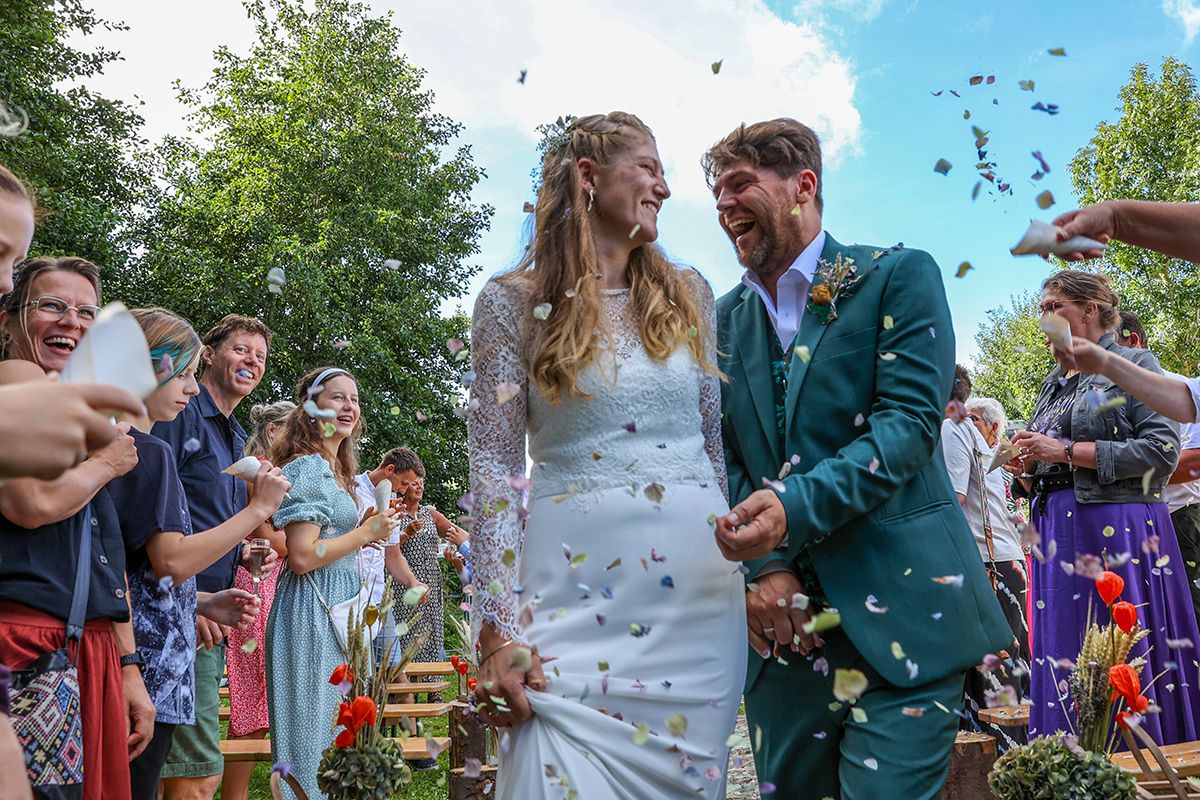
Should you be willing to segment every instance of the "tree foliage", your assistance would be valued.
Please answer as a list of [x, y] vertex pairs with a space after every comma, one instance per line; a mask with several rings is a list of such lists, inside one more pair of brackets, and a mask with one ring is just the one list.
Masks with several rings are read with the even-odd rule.
[[[1185, 202], [1200, 202], [1200, 98], [1191, 69], [1182, 60], [1166, 57], [1157, 81], [1144, 63], [1134, 66], [1131, 81], [1120, 90], [1121, 116], [1115, 123], [1101, 122], [1088, 146], [1080, 150], [1070, 164], [1075, 189], [1083, 205], [1116, 198]], [[1193, 375], [1200, 356], [1200, 276], [1193, 264], [1122, 243], [1113, 243], [1102, 260], [1090, 266], [1108, 275], [1124, 306], [1138, 314], [1146, 325], [1151, 345], [1167, 368]]]
[[[356, 373], [367, 431], [362, 450], [369, 464], [392, 445], [410, 445], [422, 455], [430, 472], [429, 495], [449, 513], [466, 480], [465, 428], [452, 409], [460, 398], [459, 373], [445, 341], [466, 332], [466, 317], [441, 318], [442, 302], [461, 295], [474, 268], [467, 263], [493, 210], [470, 203], [469, 192], [482, 175], [467, 148], [451, 148], [460, 126], [431, 110], [433, 96], [421, 88], [423, 73], [399, 55], [400, 33], [387, 18], [371, 17], [364, 6], [345, 0], [251, 0], [245, 4], [258, 38], [247, 56], [219, 48], [213, 78], [199, 90], [180, 88], [179, 97], [190, 109], [191, 139], [169, 138], [155, 152], [162, 184], [142, 228], [143, 253], [119, 281], [121, 295], [136, 304], [161, 304], [186, 315], [201, 332], [227, 312], [261, 317], [275, 333], [266, 376], [253, 400], [290, 398], [295, 382], [307, 370], [327, 363]], [[282, 268], [287, 281], [278, 295], [268, 292], [268, 271]]]
[[68, 46], [67, 40], [75, 32], [86, 34], [98, 28], [123, 29], [121, 24], [101, 20], [78, 0], [5, 0], [0, 3], [0, 100], [12, 115], [28, 118], [28, 130], [16, 137], [0, 137], [0, 162], [22, 177], [33, 188], [45, 216], [39, 224], [31, 251], [40, 254], [72, 254], [90, 258], [105, 268], [106, 277], [124, 264], [132, 248], [130, 222], [150, 179], [139, 134], [142, 120], [134, 108], [98, 95], [80, 84], [120, 57], [117, 53], [102, 49], [87, 51]]
[[1038, 293], [1028, 293], [1013, 298], [1009, 306], [992, 309], [976, 334], [975, 341], [979, 351], [972, 374], [974, 396], [991, 397], [1001, 402], [1010, 418], [1029, 420], [1043, 381], [1055, 366], [1053, 358], [1044, 344], [1044, 335], [1038, 327]]

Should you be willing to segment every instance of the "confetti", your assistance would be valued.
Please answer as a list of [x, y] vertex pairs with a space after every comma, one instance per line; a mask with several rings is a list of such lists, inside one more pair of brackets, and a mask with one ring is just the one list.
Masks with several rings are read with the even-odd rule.
[[860, 724], [864, 724], [868, 722], [868, 714], [861, 708], [855, 707], [851, 709], [851, 716], [854, 722]]
[[532, 668], [532, 654], [530, 648], [526, 647], [515, 647], [511, 652], [511, 666], [516, 669], [522, 672], [526, 672]]
[[632, 434], [637, 432], [637, 427], [636, 422], [632, 420], [628, 422], [623, 424], [622, 427], [625, 431]]
[[283, 269], [279, 267], [273, 267], [267, 272], [268, 291], [274, 294], [282, 294], [282, 287], [286, 282], [285, 274]]
[[878, 354], [881, 360], [890, 362], [896, 360], [897, 357], [895, 353], [887, 352]]
[[906, 707], [908, 706], [902, 708], [902, 714], [911, 717], [922, 717], [925, 713], [924, 709], [915, 707]]
[[1019, 88], [1023, 91], [1027, 91], [1032, 92], [1035, 88], [1035, 82], [1032, 80], [1019, 80], [1018, 82]]
[[533, 309], [532, 314], [535, 319], [542, 320], [547, 319], [552, 310], [552, 305], [549, 303], [542, 303], [537, 305]]
[[630, 634], [636, 638], [640, 638], [649, 634], [651, 630], [650, 626], [637, 623], [631, 623], [629, 627]]
[[808, 363], [811, 359], [810, 348], [806, 345], [799, 345], [794, 350], [795, 355], [804, 363]]
[[665, 720], [666, 729], [674, 736], [679, 737], [685, 736], [688, 726], [688, 719], [682, 714], [677, 713], [668, 716]]
[[802, 626], [803, 633], [818, 633], [840, 626], [840, 613], [834, 609], [826, 609], [819, 612], [811, 619]]
[[1065, 49], [1066, 48], [1061, 47], [1049, 49], [1048, 48], [1047, 53], [1052, 56], [1063, 57], [1067, 56]]
[[645, 744], [649, 736], [649, 727], [647, 723], [641, 722], [636, 724], [636, 729], [632, 737], [632, 740], [635, 744], [640, 746]]
[[416, 606], [429, 589], [425, 586], [418, 586], [407, 589], [403, 594], [402, 599], [403, 604], [410, 607]]
[[863, 764], [869, 769], [874, 770], [878, 770], [878, 764], [877, 759], [873, 758], [865, 758]]
[[588, 558], [588, 554], [582, 553], [572, 557], [568, 563], [571, 568], [576, 568], [584, 563]]
[[883, 614], [887, 612], [888, 608], [887, 606], [879, 606], [877, 598], [873, 595], [868, 595], [868, 596], [865, 602], [865, 607], [869, 612], [877, 614]]
[[891, 651], [894, 658], [898, 660], [906, 658], [906, 655], [901, 645], [894, 640], [891, 644]]
[[930, 578], [936, 583], [944, 585], [951, 585], [961, 589], [964, 584], [964, 576], [961, 574], [957, 574]]
[[258, 647], [258, 643], [256, 639], [249, 639], [241, 645], [240, 649], [245, 653], [250, 654], [255, 652]]
[[799, 216], [803, 213], [801, 205], [796, 205], [791, 211], [791, 215]]
[[186, 453], [194, 453], [199, 451], [201, 445], [198, 439], [193, 437], [186, 440], [183, 444], [183, 448]]
[[640, 224], [635, 224], [630, 231], [628, 238], [632, 240], [636, 237], [641, 228]]
[[667, 575], [660, 580], [660, 585], [665, 588], [674, 588], [674, 583], [672, 577]]
[[158, 588], [160, 592], [168, 592], [173, 588], [174, 584], [173, 578], [169, 575], [165, 575], [158, 581]]
[[970, 262], [964, 261], [957, 268], [955, 276], [957, 278], [963, 278], [973, 267]]
[[864, 673], [856, 669], [850, 669], [836, 668], [832, 693], [839, 701], [846, 702], [857, 701], [868, 687], [868, 682]]
[[662, 484], [656, 483], [651, 483], [643, 489], [644, 496], [652, 502], [661, 504], [665, 488]]
[[1035, 200], [1039, 208], [1043, 210], [1049, 209], [1055, 202], [1053, 195], [1049, 190], [1045, 190], [1036, 196]]
[[517, 384], [505, 381], [497, 384], [495, 388], [495, 392], [496, 400], [499, 405], [504, 405], [512, 400], [520, 394], [521, 390]]
[[944, 158], [939, 158], [934, 167], [934, 171], [944, 176], [947, 175], [952, 168], [951, 162]]
[[1142, 475], [1141, 482], [1144, 496], [1150, 494], [1150, 486], [1155, 472], [1155, 468], [1150, 468]]
[[711, 63], [711, 68], [713, 75], [717, 75], [720, 71], [723, 63], [723, 59]]
[[889, 315], [884, 315], [882, 323], [884, 330], [891, 330], [894, 326], [894, 318]]
[[877, 458], [873, 458], [869, 464], [868, 463], [868, 468], [871, 474], [875, 474], [881, 464]]

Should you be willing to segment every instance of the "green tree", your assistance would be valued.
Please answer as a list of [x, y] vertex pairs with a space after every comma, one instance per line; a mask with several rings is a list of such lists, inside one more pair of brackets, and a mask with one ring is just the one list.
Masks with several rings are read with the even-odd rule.
[[[159, 303], [188, 316], [200, 331], [230, 311], [260, 317], [276, 332], [267, 374], [254, 400], [290, 398], [296, 379], [312, 367], [331, 363], [351, 369], [358, 379], [367, 433], [363, 443], [364, 461], [373, 462], [386, 448], [406, 444], [420, 452], [430, 472], [429, 496], [449, 514], [466, 484], [465, 426], [452, 410], [461, 400], [461, 365], [451, 355], [445, 342], [466, 332], [465, 316], [441, 317], [442, 302], [462, 295], [474, 267], [467, 263], [493, 210], [470, 203], [469, 192], [482, 175], [468, 148], [451, 146], [461, 126], [431, 111], [433, 95], [420, 87], [424, 73], [399, 54], [401, 32], [385, 18], [371, 17], [363, 5], [345, 0], [248, 0], [246, 7], [258, 39], [246, 57], [219, 48], [213, 78], [200, 90], [179, 89], [180, 99], [189, 107], [192, 139], [168, 138], [157, 151], [163, 186], [144, 227], [144, 254], [122, 278], [122, 295], [137, 304]], [[287, 279], [279, 294], [269, 292], [268, 275], [278, 268]]]
[[991, 397], [1000, 401], [1009, 416], [1028, 421], [1043, 381], [1055, 366], [1054, 360], [1043, 343], [1045, 338], [1038, 326], [1038, 293], [1027, 293], [1011, 299], [1010, 306], [988, 310], [986, 321], [976, 334], [975, 341], [979, 351], [972, 370], [973, 395]]
[[[1070, 164], [1075, 189], [1083, 205], [1116, 198], [1168, 201], [1200, 202], [1200, 98], [1192, 71], [1185, 62], [1167, 56], [1157, 81], [1144, 63], [1133, 67], [1131, 81], [1120, 90], [1121, 116], [1115, 123], [1101, 122], [1088, 146], [1080, 150]], [[1140, 315], [1148, 330], [1152, 348], [1168, 368], [1193, 375], [1200, 355], [1200, 276], [1193, 265], [1146, 250], [1115, 242], [1093, 267], [1109, 276], [1125, 307]]]
[[32, 186], [46, 215], [39, 225], [31, 252], [38, 254], [74, 254], [92, 259], [102, 266], [107, 277], [119, 271], [131, 252], [131, 221], [150, 177], [143, 156], [145, 142], [138, 137], [142, 119], [132, 107], [100, 96], [81, 85], [120, 56], [105, 49], [83, 50], [68, 46], [67, 39], [76, 32], [86, 34], [98, 28], [121, 30], [125, 26], [101, 20], [78, 0], [4, 0], [0, 5], [0, 101], [14, 117], [27, 116], [28, 129], [16, 137], [0, 137], [0, 161]]

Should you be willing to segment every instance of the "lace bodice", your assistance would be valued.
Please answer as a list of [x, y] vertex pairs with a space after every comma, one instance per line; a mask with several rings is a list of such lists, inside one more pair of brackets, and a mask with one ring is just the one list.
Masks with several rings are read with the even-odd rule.
[[[491, 622], [505, 638], [523, 641], [518, 607], [517, 566], [520, 548], [523, 495], [571, 503], [584, 513], [600, 489], [625, 488], [653, 504], [673, 483], [716, 484], [727, 493], [720, 429], [720, 386], [717, 378], [702, 371], [686, 347], [679, 347], [666, 361], [655, 361], [644, 350], [626, 290], [604, 292], [603, 302], [612, 342], [579, 377], [579, 386], [589, 397], [562, 396], [556, 405], [527, 380], [523, 344], [527, 340], [522, 326], [540, 324], [529, 313], [527, 291], [521, 284], [492, 281], [485, 286], [476, 302], [472, 324], [472, 351], [475, 376], [468, 420], [472, 497], [472, 545], [474, 587], [472, 625], [476, 638], [483, 621]], [[688, 277], [703, 307], [707, 324], [702, 332], [710, 361], [716, 364], [714, 306], [711, 288], [692, 270]], [[526, 441], [532, 466], [526, 482]]]

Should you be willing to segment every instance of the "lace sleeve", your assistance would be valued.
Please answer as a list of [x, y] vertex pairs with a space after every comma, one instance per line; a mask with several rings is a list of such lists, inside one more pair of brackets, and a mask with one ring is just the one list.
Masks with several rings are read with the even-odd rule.
[[503, 638], [527, 644], [519, 620], [516, 567], [521, 543], [521, 528], [519, 514], [525, 482], [525, 446], [527, 415], [527, 380], [521, 353], [519, 327], [515, 321], [524, 317], [524, 309], [514, 304], [511, 288], [492, 280], [482, 290], [475, 305], [471, 329], [472, 364], [475, 375], [467, 419], [471, 489], [469, 514], [474, 590], [470, 615], [473, 638], [477, 643], [482, 624], [489, 621]]
[[[728, 480], [721, 429], [721, 390], [719, 377], [706, 372], [701, 377], [700, 402], [701, 426], [705, 442], [705, 450], [711, 462], [721, 489], [728, 502], [729, 498]], [[714, 367], [718, 364], [716, 321], [714, 295], [710, 285], [697, 271], [692, 270], [689, 276], [693, 289], [701, 305], [705, 351], [708, 360]]]

